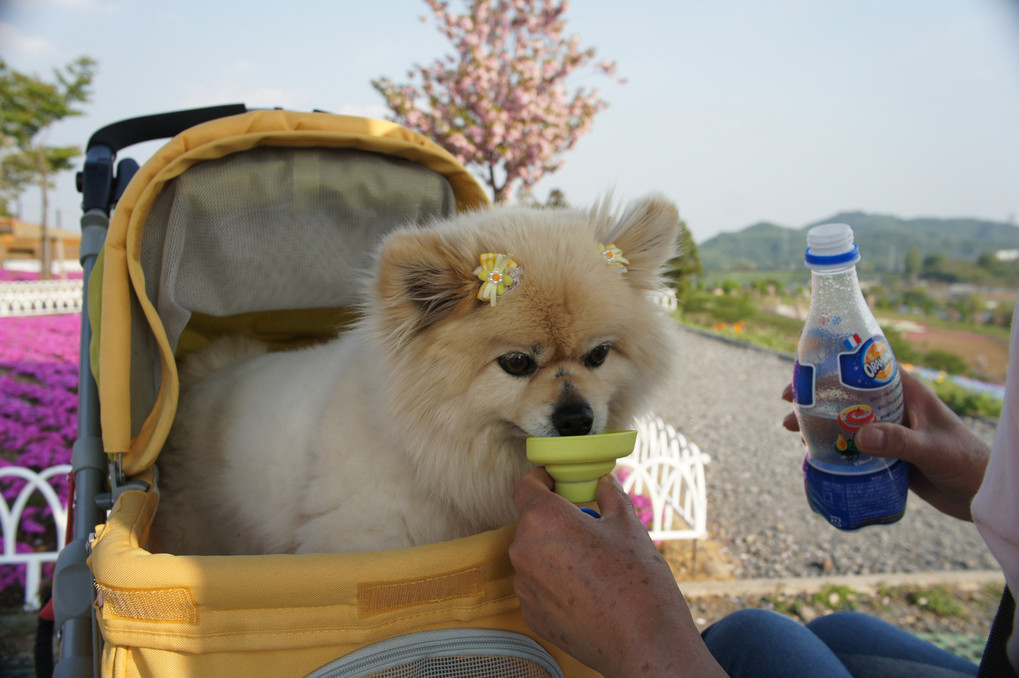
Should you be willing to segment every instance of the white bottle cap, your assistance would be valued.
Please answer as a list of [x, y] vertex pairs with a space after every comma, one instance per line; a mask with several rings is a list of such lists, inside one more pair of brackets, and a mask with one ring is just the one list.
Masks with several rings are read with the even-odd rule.
[[817, 266], [839, 265], [850, 263], [854, 263], [860, 259], [858, 246], [854, 242], [853, 230], [849, 225], [840, 223], [832, 223], [817, 226], [809, 230], [807, 236], [807, 247], [805, 258], [807, 264]]

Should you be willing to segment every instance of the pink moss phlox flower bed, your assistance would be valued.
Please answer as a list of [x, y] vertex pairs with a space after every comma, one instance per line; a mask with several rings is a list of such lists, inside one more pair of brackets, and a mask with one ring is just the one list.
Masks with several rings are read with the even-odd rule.
[[[641, 494], [637, 494], [631, 490], [628, 493], [633, 504], [635, 513], [638, 518], [645, 528], [650, 530], [653, 524], [654, 516], [652, 502], [650, 498]], [[625, 482], [630, 473], [628, 468], [621, 466], [617, 466], [614, 471], [614, 474], [621, 483]]]
[[[78, 348], [81, 322], [79, 314], [28, 317], [0, 318], [0, 466], [17, 465], [40, 471], [55, 465], [69, 463], [77, 428]], [[22, 516], [17, 537], [18, 552], [28, 552], [55, 548], [55, 539], [48, 508], [43, 501], [37, 505], [32, 501]], [[0, 590], [22, 585], [24, 566], [0, 566]], [[25, 483], [19, 479], [6, 478], [0, 487], [7, 504], [12, 504]], [[65, 478], [54, 478], [51, 482], [66, 505], [68, 486]]]

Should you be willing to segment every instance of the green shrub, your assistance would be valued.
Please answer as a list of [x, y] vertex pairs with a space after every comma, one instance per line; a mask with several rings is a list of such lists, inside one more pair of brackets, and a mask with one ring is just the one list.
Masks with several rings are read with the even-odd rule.
[[906, 594], [907, 600], [912, 604], [942, 617], [961, 617], [966, 615], [965, 608], [943, 584], [924, 591], [913, 591]]
[[681, 306], [683, 313], [693, 314], [705, 312], [709, 310], [713, 295], [707, 292], [700, 290], [691, 290], [682, 302]]
[[949, 406], [952, 410], [961, 415], [978, 416], [996, 419], [1000, 417], [1002, 405], [1002, 401], [994, 396], [972, 390], [946, 379], [939, 382], [927, 382], [937, 396]]
[[840, 585], [828, 585], [814, 595], [811, 600], [815, 606], [826, 607], [834, 611], [856, 610], [858, 606], [857, 600], [860, 594], [848, 586]]
[[956, 375], [970, 375], [970, 370], [968, 364], [960, 355], [941, 349], [936, 349], [925, 353], [916, 361], [924, 366], [951, 374]]
[[754, 317], [757, 312], [756, 302], [748, 296], [741, 294], [725, 294], [714, 298], [714, 302], [709, 310], [711, 314], [717, 321], [731, 324]]
[[914, 364], [920, 364], [922, 361], [922, 353], [912, 346], [910, 342], [902, 338], [901, 333], [890, 326], [882, 326], [882, 330], [889, 344], [896, 359], [899, 363]]

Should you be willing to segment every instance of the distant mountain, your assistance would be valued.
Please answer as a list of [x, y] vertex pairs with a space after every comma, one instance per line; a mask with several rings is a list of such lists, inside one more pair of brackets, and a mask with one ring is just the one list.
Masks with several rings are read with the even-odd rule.
[[943, 253], [947, 258], [976, 260], [981, 253], [1000, 250], [1019, 249], [1019, 227], [1011, 224], [970, 219], [902, 219], [897, 217], [846, 211], [797, 229], [766, 222], [757, 223], [735, 233], [720, 234], [698, 245], [699, 257], [706, 272], [717, 270], [781, 270], [802, 268], [807, 231], [814, 226], [825, 223], [846, 223], [852, 226], [866, 267], [878, 271], [902, 271], [906, 254], [914, 247], [919, 247], [924, 256]]

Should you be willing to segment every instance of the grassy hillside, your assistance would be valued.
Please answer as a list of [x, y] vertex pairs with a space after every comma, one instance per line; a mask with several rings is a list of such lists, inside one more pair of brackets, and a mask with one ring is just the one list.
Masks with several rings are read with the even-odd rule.
[[879, 272], [903, 270], [906, 254], [917, 247], [923, 256], [941, 255], [948, 259], [963, 259], [974, 261], [983, 253], [1001, 250], [1019, 249], [1019, 227], [1011, 224], [970, 219], [901, 219], [894, 216], [849, 212], [837, 214], [800, 228], [791, 228], [765, 222], [755, 224], [735, 233], [722, 233], [698, 245], [700, 259], [706, 273], [721, 270], [802, 270], [807, 231], [814, 226], [824, 223], [841, 222], [852, 226], [863, 257], [862, 267]]

